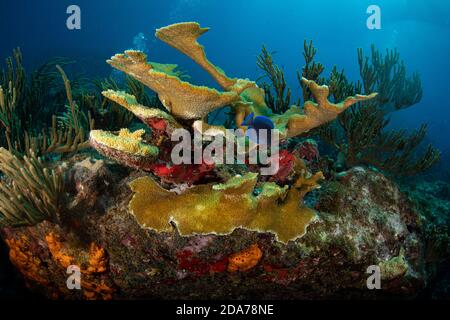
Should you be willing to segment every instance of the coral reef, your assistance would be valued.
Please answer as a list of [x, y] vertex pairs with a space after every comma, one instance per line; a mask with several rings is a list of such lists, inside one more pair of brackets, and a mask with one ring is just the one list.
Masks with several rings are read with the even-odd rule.
[[[0, 187], [0, 233], [8, 246], [10, 258], [32, 290], [53, 298], [75, 299], [194, 298], [237, 299], [247, 298], [284, 299], [414, 297], [437, 272], [433, 261], [448, 259], [448, 231], [420, 216], [417, 211], [440, 210], [416, 204], [404, 195], [391, 180], [369, 168], [355, 167], [339, 173], [335, 172], [360, 164], [373, 165], [385, 171], [412, 174], [427, 169], [437, 160], [437, 152], [432, 148], [414, 163], [415, 150], [425, 135], [425, 127], [408, 137], [404, 131], [385, 135], [387, 104], [398, 110], [419, 101], [422, 93], [418, 74], [409, 79], [396, 51], [384, 57], [374, 50], [371, 64], [358, 50], [363, 82], [352, 83], [335, 66], [329, 78], [322, 77], [324, 66], [314, 61], [316, 50], [311, 42], [304, 42], [305, 67], [298, 74], [304, 101], [291, 106], [291, 93], [283, 74], [265, 47], [256, 62], [269, 82], [258, 85], [251, 80], [231, 78], [207, 59], [205, 49], [196, 40], [208, 30], [193, 21], [171, 25], [157, 30], [155, 36], [190, 58], [210, 74], [221, 90], [191, 84], [177, 65], [149, 62], [142, 51], [128, 50], [109, 59], [108, 64], [128, 75], [122, 84], [111, 78], [94, 81], [95, 92], [88, 92], [69, 79], [59, 63], [50, 63], [41, 71], [50, 79], [63, 79], [58, 90], [60, 108], [44, 113], [53, 115], [51, 124], [41, 125], [45, 130], [37, 132], [30, 121], [18, 122], [32, 101], [40, 86], [26, 81], [19, 51], [15, 52], [17, 71], [9, 59], [7, 71], [0, 74], [0, 115], [2, 144], [9, 149], [0, 149], [0, 169], [3, 174]], [[249, 129], [243, 122], [252, 115], [272, 122], [280, 132], [281, 146], [273, 156], [279, 159], [279, 170], [269, 177], [259, 173], [263, 166], [249, 163], [227, 165], [205, 162], [194, 164], [175, 164], [170, 157], [175, 143], [170, 139], [177, 128], [210, 136], [221, 135], [229, 128]], [[367, 267], [378, 265], [382, 273], [382, 290], [370, 291], [366, 287]], [[67, 268], [72, 265], [80, 267], [82, 290], [69, 290], [66, 285]], [[323, 156], [318, 143], [325, 140], [341, 153], [335, 159]], [[105, 157], [99, 160], [96, 152], [78, 152], [89, 144]], [[220, 112], [226, 112], [228, 119], [223, 123], [215, 122]], [[60, 153], [65, 156], [51, 158], [51, 154]]]
[[[193, 128], [213, 135], [223, 133], [226, 127], [203, 125], [203, 129], [198, 129], [199, 122], [211, 112], [227, 105], [233, 105], [237, 125], [241, 124], [244, 117], [251, 113], [268, 116], [280, 131], [283, 138], [299, 135], [332, 120], [340, 113], [359, 101], [373, 99], [377, 94], [347, 97], [343, 102], [335, 104], [328, 101], [329, 88], [303, 78], [303, 83], [310, 89], [317, 102], [307, 101], [302, 108], [293, 106], [283, 114], [274, 114], [264, 103], [264, 92], [249, 80], [229, 78], [206, 58], [204, 48], [197, 43], [197, 38], [206, 31], [196, 23], [180, 23], [157, 30], [156, 36], [191, 58], [208, 72], [225, 91], [221, 92], [210, 88], [195, 86], [181, 80], [175, 72], [176, 66], [147, 62], [145, 53], [132, 50], [114, 56], [107, 62], [142, 83], [157, 93], [168, 113], [159, 109], [146, 107], [140, 104], [134, 96], [120, 91], [107, 90], [101, 94], [130, 111], [152, 130], [152, 136], [144, 138], [145, 131], [132, 132], [123, 128], [118, 134], [94, 129], [90, 134], [90, 144], [102, 154], [130, 167], [150, 171], [164, 181], [179, 182], [182, 176], [173, 176], [178, 172], [168, 157], [171, 151], [170, 136], [174, 129], [183, 127], [182, 123], [194, 119]], [[136, 194], [129, 206], [142, 225], [160, 231], [167, 231], [171, 228], [169, 222], [173, 221], [182, 234], [229, 233], [239, 227], [274, 232], [280, 241], [286, 242], [302, 236], [314, 215], [309, 209], [300, 207], [297, 203], [306, 193], [315, 187], [315, 182], [323, 176], [319, 173], [311, 177], [303, 171], [289, 191], [272, 183], [260, 185], [261, 194], [252, 196], [258, 178], [254, 175], [246, 175], [241, 178], [234, 178], [220, 185], [202, 185], [186, 191], [180, 195], [161, 189], [150, 177], [138, 179], [130, 184]], [[287, 170], [285, 174], [280, 173], [276, 179], [279, 183], [284, 181], [292, 170]], [[234, 215], [236, 202], [242, 204], [242, 212]], [[189, 184], [198, 179], [186, 179]], [[231, 196], [236, 193], [240, 194], [236, 199]]]

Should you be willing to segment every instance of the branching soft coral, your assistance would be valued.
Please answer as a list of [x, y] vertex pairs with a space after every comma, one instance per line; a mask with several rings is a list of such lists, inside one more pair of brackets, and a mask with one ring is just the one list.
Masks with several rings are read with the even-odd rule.
[[[439, 151], [432, 146], [428, 146], [421, 155], [417, 152], [426, 134], [426, 125], [422, 125], [420, 129], [409, 134], [404, 130], [385, 132], [390, 120], [386, 116], [388, 112], [408, 107], [420, 101], [422, 94], [421, 82], [418, 74], [414, 73], [411, 77], [407, 76], [405, 65], [396, 50], [388, 50], [385, 56], [372, 46], [372, 58], [364, 57], [362, 49], [358, 49], [358, 59], [362, 81], [352, 82], [347, 79], [344, 70], [338, 70], [335, 65], [328, 78], [323, 76], [324, 66], [315, 60], [317, 50], [312, 43], [305, 41], [303, 56], [306, 63], [302, 71], [297, 74], [303, 90], [304, 105], [303, 110], [305, 116], [292, 115], [280, 128], [287, 127], [288, 138], [303, 133], [307, 136], [318, 136], [339, 151], [339, 161], [346, 167], [358, 165], [371, 165], [392, 174], [407, 176], [416, 174], [426, 170], [435, 164], [439, 159]], [[271, 108], [277, 111], [275, 101], [283, 101], [282, 105], [286, 105], [285, 97], [290, 99], [290, 90], [285, 86], [283, 73], [274, 63], [270, 54], [264, 49], [257, 61], [258, 66], [273, 79], [269, 85], [265, 83], [265, 89], [277, 93], [277, 99], [266, 93], [266, 101]], [[292, 112], [296, 113], [296, 106], [291, 106], [283, 116], [273, 117], [281, 122]], [[342, 108], [335, 108], [327, 99], [335, 102], [344, 101]], [[368, 96], [359, 96], [362, 91], [369, 93], [377, 91], [378, 95], [372, 94]], [[355, 102], [359, 102], [346, 112], [340, 112], [346, 109]], [[338, 121], [332, 122], [335, 117], [339, 113]], [[322, 83], [327, 85], [320, 86], [316, 83]], [[313, 99], [317, 104], [308, 101]]]
[[362, 49], [358, 49], [358, 60], [361, 77], [363, 81], [365, 92], [370, 92], [377, 91], [379, 94], [376, 102], [385, 108], [392, 107], [396, 110], [409, 107], [417, 103], [421, 100], [423, 94], [420, 77], [418, 73], [413, 73], [411, 77], [407, 76], [406, 68], [404, 62], [400, 60], [400, 53], [396, 50], [386, 50], [384, 57], [372, 44], [371, 51], [371, 58], [364, 56]]
[[264, 71], [264, 77], [268, 77], [270, 84], [264, 82], [260, 85], [264, 89], [265, 95], [265, 101], [268, 107], [275, 113], [283, 113], [287, 111], [291, 104], [291, 91], [286, 82], [283, 71], [278, 66], [274, 64], [272, 56], [267, 50], [265, 46], [263, 46], [261, 54], [257, 58], [257, 66]]
[[[23, 154], [32, 151], [42, 155], [52, 153], [64, 154], [72, 153], [89, 146], [86, 137], [86, 131], [94, 127], [94, 121], [89, 116], [80, 112], [78, 106], [72, 96], [72, 91], [70, 81], [61, 67], [70, 62], [62, 58], [53, 60], [44, 65], [32, 74], [31, 81], [27, 79], [25, 70], [22, 64], [22, 55], [19, 49], [13, 51], [14, 58], [7, 58], [7, 70], [0, 70], [0, 143], [14, 153]], [[56, 115], [50, 116], [42, 110], [48, 109], [49, 100], [54, 104], [57, 99], [49, 92], [57, 92], [69, 102], [66, 112], [58, 120]], [[50, 117], [52, 123], [47, 123]], [[48, 124], [52, 127], [47, 128]]]
[[439, 160], [440, 154], [438, 150], [430, 145], [421, 153], [417, 153], [426, 135], [427, 126], [423, 125], [417, 130], [409, 133], [405, 130], [396, 130], [386, 131], [389, 124], [388, 112], [399, 109], [408, 107], [420, 101], [422, 94], [420, 78], [416, 72], [411, 78], [406, 78], [406, 69], [397, 51], [387, 51], [385, 57], [372, 45], [372, 59], [364, 58], [362, 50], [358, 49], [358, 59], [360, 67], [362, 82], [352, 83], [346, 77], [343, 71], [339, 72], [334, 68], [327, 82], [331, 90], [333, 97], [337, 100], [349, 94], [354, 94], [366, 90], [370, 91], [375, 89], [379, 91], [379, 95], [374, 99], [348, 111], [340, 115], [337, 122], [323, 127], [319, 129], [320, 137], [338, 150], [345, 162], [346, 168], [358, 165], [371, 165], [388, 173], [403, 176], [411, 176], [427, 170]]
[[57, 221], [62, 208], [64, 196], [64, 176], [60, 169], [54, 170], [48, 169], [40, 158], [37, 158], [32, 151], [30, 157], [25, 156], [23, 159], [16, 157], [4, 148], [0, 148], [0, 171], [9, 178], [4, 180], [0, 183], [0, 226], [16, 226], [33, 225], [44, 220]]

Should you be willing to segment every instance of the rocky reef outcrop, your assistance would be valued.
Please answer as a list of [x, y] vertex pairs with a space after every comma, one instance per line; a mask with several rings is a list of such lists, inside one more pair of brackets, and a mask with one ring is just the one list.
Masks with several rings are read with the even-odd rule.
[[[316, 205], [317, 216], [303, 237], [286, 243], [278, 242], [274, 233], [254, 231], [238, 228], [228, 235], [213, 234], [181, 236], [176, 224], [171, 224], [171, 229], [160, 232], [142, 227], [128, 207], [133, 196], [129, 183], [146, 174], [139, 171], [130, 170], [108, 161], [78, 155], [66, 163], [70, 173], [67, 185], [71, 197], [70, 212], [61, 225], [45, 221], [35, 226], [3, 229], [2, 235], [8, 245], [11, 261], [23, 275], [30, 288], [52, 298], [123, 299], [139, 298], [192, 299], [260, 298], [299, 299], [407, 297], [414, 297], [426, 282], [420, 218], [405, 197], [391, 181], [379, 173], [360, 168], [353, 169], [322, 185], [322, 189], [315, 191], [304, 200]], [[69, 265], [78, 265], [81, 271], [81, 290], [69, 290], [66, 285]], [[367, 268], [373, 264], [381, 269], [381, 290], [367, 289]]]

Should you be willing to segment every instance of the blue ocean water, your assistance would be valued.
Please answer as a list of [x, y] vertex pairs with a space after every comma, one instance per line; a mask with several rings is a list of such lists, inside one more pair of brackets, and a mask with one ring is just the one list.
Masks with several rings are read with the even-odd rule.
[[[21, 47], [27, 68], [34, 68], [54, 56], [65, 56], [77, 60], [77, 68], [87, 76], [108, 76], [112, 70], [104, 61], [111, 56], [133, 46], [133, 39], [141, 33], [149, 52], [150, 60], [169, 63], [177, 63], [192, 75], [192, 82], [212, 86], [216, 86], [208, 75], [186, 57], [154, 38], [154, 29], [176, 22], [195, 21], [212, 29], [202, 37], [201, 42], [206, 48], [209, 59], [222, 68], [231, 76], [245, 77], [256, 79], [260, 74], [254, 62], [263, 44], [271, 51], [276, 51], [275, 58], [277, 63], [283, 67], [288, 82], [296, 97], [300, 92], [295, 72], [303, 67], [302, 51], [304, 39], [313, 40], [318, 50], [317, 59], [323, 63], [329, 72], [334, 64], [343, 69], [352, 80], [358, 79], [357, 48], [362, 47], [368, 55], [372, 42], [379, 48], [398, 48], [410, 72], [417, 71], [421, 74], [424, 92], [423, 100], [412, 107], [392, 114], [392, 126], [413, 129], [425, 122], [429, 125], [428, 141], [437, 146], [443, 153], [443, 161], [450, 158], [450, 104], [448, 100], [450, 61], [449, 25], [450, 3], [446, 0], [320, 0], [314, 1], [292, 0], [169, 0], [165, 1], [155, 0], [77, 0], [39, 1], [18, 0], [0, 2], [0, 60], [9, 56], [13, 47]], [[381, 30], [370, 30], [366, 27], [367, 7], [374, 4], [381, 8], [382, 20]], [[66, 29], [67, 7], [74, 4], [81, 8], [81, 30], [70, 30]]]

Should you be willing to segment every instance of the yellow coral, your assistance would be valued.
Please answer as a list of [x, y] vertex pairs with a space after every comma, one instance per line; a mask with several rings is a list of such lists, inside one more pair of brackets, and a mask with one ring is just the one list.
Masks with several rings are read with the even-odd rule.
[[230, 272], [242, 271], [243, 272], [248, 271], [256, 266], [262, 257], [262, 250], [257, 246], [259, 245], [255, 244], [240, 252], [234, 254], [229, 257], [228, 270]]
[[153, 68], [154, 69], [158, 71], [163, 72], [169, 75], [175, 76], [180, 78], [182, 76], [182, 72], [175, 70], [179, 67], [178, 66], [177, 64], [163, 64], [154, 62], [150, 62], [150, 63]]
[[321, 173], [310, 176], [302, 175], [298, 180], [296, 185], [288, 191], [287, 187], [282, 188], [273, 183], [267, 183], [263, 184], [261, 193], [256, 197], [253, 193], [257, 179], [257, 174], [249, 173], [244, 176], [237, 176], [222, 184], [211, 184], [195, 186], [178, 195], [162, 188], [151, 178], [147, 176], [131, 181], [130, 186], [134, 194], [130, 204], [130, 209], [141, 225], [162, 232], [167, 232], [171, 231], [170, 221], [175, 222], [181, 235], [205, 234], [213, 233], [220, 234], [228, 234], [239, 227], [262, 232], [273, 232], [279, 241], [286, 242], [304, 236], [307, 227], [316, 216], [313, 210], [301, 205], [302, 199], [305, 193], [317, 187], [317, 181], [323, 177]]
[[[303, 107], [291, 106], [288, 111], [281, 115], [275, 114], [266, 106], [264, 90], [248, 79], [228, 78], [223, 71], [208, 60], [203, 46], [198, 43], [197, 39], [209, 29], [200, 27], [197, 22], [183, 22], [161, 28], [156, 31], [156, 37], [188, 56], [207, 71], [226, 92], [222, 92], [203, 86], [196, 86], [180, 80], [180, 73], [175, 71], [177, 65], [165, 65], [147, 61], [146, 55], [141, 51], [129, 50], [122, 54], [117, 54], [107, 61], [112, 66], [126, 73], [150, 88], [157, 93], [163, 104], [170, 113], [178, 118], [199, 121], [212, 111], [227, 105], [231, 105], [235, 114], [235, 122], [239, 128], [245, 117], [253, 112], [256, 116], [261, 115], [269, 117], [275, 123], [275, 128], [279, 130], [281, 139], [294, 137], [333, 120], [342, 112], [352, 105], [358, 102], [373, 99], [376, 94], [366, 96], [360, 95], [349, 97], [344, 101], [336, 104], [328, 101], [329, 90], [328, 86], [320, 86], [313, 81], [302, 78], [303, 85], [310, 89], [317, 103], [308, 100]], [[128, 109], [146, 123], [146, 119], [157, 118], [162, 115], [153, 109], [139, 105], [134, 97], [123, 93], [108, 91], [103, 94]], [[222, 134], [224, 127], [216, 126], [211, 128], [206, 128], [210, 135]], [[196, 122], [194, 129], [198, 130], [200, 122]], [[164, 120], [171, 118], [163, 115]]]
[[122, 54], [117, 54], [107, 61], [111, 65], [117, 69], [122, 71], [139, 81], [157, 93], [161, 101], [168, 111], [175, 116], [184, 119], [198, 119], [204, 117], [210, 112], [216, 109], [237, 101], [240, 99], [239, 94], [247, 88], [241, 85], [237, 90], [228, 92], [220, 92], [214, 89], [202, 86], [196, 86], [187, 82], [181, 81], [178, 77], [156, 70], [146, 60], [146, 55], [140, 51], [129, 50]]
[[107, 148], [116, 150], [127, 153], [132, 155], [151, 158], [156, 158], [159, 152], [158, 148], [151, 145], [145, 144], [137, 137], [141, 132], [136, 133], [132, 134], [125, 129], [118, 136], [106, 131], [100, 130], [92, 130], [90, 133], [90, 138], [92, 142], [106, 146]]
[[[199, 24], [195, 22], [185, 22], [173, 24], [156, 30], [155, 36], [192, 59], [209, 73], [222, 88], [229, 90], [239, 82], [237, 81], [246, 81], [241, 79], [231, 79], [227, 77], [223, 71], [211, 63], [206, 57], [204, 47], [197, 42], [198, 37], [199, 37], [210, 29], [208, 28], [201, 28]], [[243, 85], [247, 85], [250, 83], [246, 83]]]
[[339, 103], [332, 103], [328, 100], [329, 92], [328, 86], [324, 85], [320, 86], [314, 81], [302, 78], [303, 85], [309, 88], [314, 98], [318, 102], [306, 101], [303, 107], [293, 105], [283, 114], [273, 114], [264, 101], [264, 91], [259, 88], [250, 88], [246, 90], [241, 94], [242, 100], [234, 104], [235, 115], [237, 124], [242, 123], [244, 117], [253, 112], [257, 115], [262, 115], [268, 117], [274, 122], [275, 128], [279, 130], [280, 134], [280, 139], [284, 139], [297, 136], [314, 128], [318, 127], [335, 119], [341, 113], [356, 103], [369, 100], [376, 97], [377, 93], [366, 95], [360, 95], [352, 96]]
[[337, 116], [348, 108], [356, 103], [376, 98], [377, 92], [367, 96], [363, 95], [359, 95], [348, 97], [342, 102], [336, 104], [328, 101], [329, 89], [327, 85], [319, 86], [316, 82], [303, 78], [302, 79], [302, 83], [309, 88], [317, 103], [310, 101], [305, 102], [303, 109], [303, 114], [299, 114], [299, 107], [291, 107], [285, 114], [280, 117], [275, 117], [276, 121], [282, 119], [281, 123], [283, 123], [285, 119], [287, 120], [286, 129], [287, 127], [286, 137], [293, 137], [329, 122], [335, 119]]
[[122, 128], [124, 129], [120, 129], [119, 133], [119, 137], [124, 138], [132, 139], [133, 140], [142, 141], [142, 137], [145, 133], [145, 131], [144, 129], [140, 129], [133, 132], [131, 132], [126, 128]]
[[163, 119], [167, 121], [173, 128], [181, 128], [182, 126], [169, 114], [159, 109], [151, 108], [138, 104], [135, 97], [133, 95], [120, 91], [108, 90], [102, 92], [103, 96], [113, 101], [122, 106], [131, 112], [145, 123], [149, 119]]
[[[253, 113], [257, 116], [265, 116], [271, 119], [278, 130], [280, 134], [280, 139], [284, 139], [296, 136], [334, 120], [338, 115], [356, 103], [369, 100], [375, 98], [377, 94], [351, 96], [339, 103], [332, 103], [328, 100], [329, 92], [328, 86], [324, 85], [320, 86], [314, 81], [303, 78], [302, 83], [310, 89], [317, 103], [310, 101], [306, 101], [303, 107], [293, 105], [283, 114], [274, 114], [267, 106], [264, 99], [265, 94], [263, 89], [256, 87], [249, 88], [242, 92], [240, 100], [232, 104], [233, 109], [235, 113], [235, 121], [238, 127], [244, 128], [241, 125], [247, 115]], [[219, 130], [225, 131], [224, 127]]]

